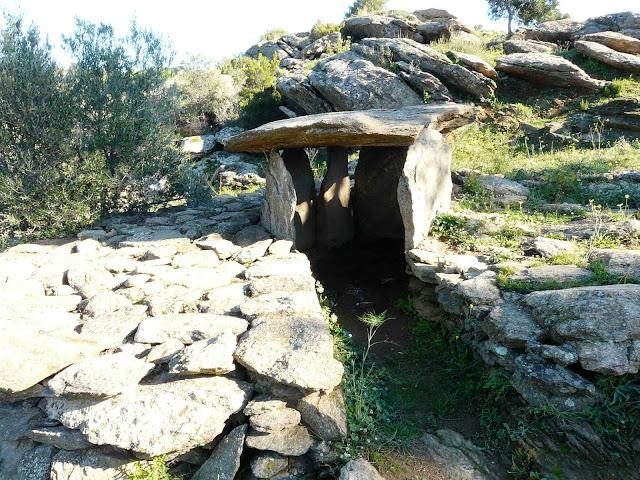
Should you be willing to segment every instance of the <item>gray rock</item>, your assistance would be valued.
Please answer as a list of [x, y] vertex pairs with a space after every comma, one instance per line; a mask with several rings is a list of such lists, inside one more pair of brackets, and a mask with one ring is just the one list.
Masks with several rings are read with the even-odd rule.
[[91, 264], [85, 265], [84, 264], [69, 269], [66, 274], [69, 285], [76, 291], [81, 294], [85, 299], [104, 291], [113, 289], [117, 284], [115, 277], [105, 269], [100, 266]]
[[23, 439], [18, 441], [0, 441], [0, 478], [10, 480], [16, 479], [18, 474], [17, 473], [18, 468], [23, 457], [36, 446], [30, 439]]
[[285, 102], [294, 108], [296, 107], [307, 114], [316, 114], [334, 111], [331, 105], [323, 98], [319, 94], [309, 81], [307, 76], [301, 74], [296, 72], [289, 76], [283, 75], [278, 78], [276, 85], [277, 90], [282, 96]]
[[171, 358], [169, 365], [169, 373], [184, 375], [206, 374], [211, 375], [222, 375], [235, 370], [235, 366], [233, 362], [233, 354], [237, 345], [237, 336], [228, 331], [215, 337], [205, 340], [200, 340], [186, 347]]
[[344, 400], [340, 389], [338, 388], [329, 393], [315, 392], [310, 394], [302, 398], [298, 403], [296, 407], [301, 414], [304, 423], [308, 425], [314, 434], [324, 441], [340, 441], [347, 437], [348, 433], [348, 426]]
[[320, 62], [309, 75], [309, 82], [332, 106], [336, 111], [359, 110], [389, 108], [397, 108], [422, 104], [422, 99], [407, 84], [394, 74], [380, 67], [352, 52], [344, 52]]
[[226, 260], [230, 258], [241, 250], [240, 246], [236, 245], [230, 241], [222, 238], [218, 234], [213, 234], [199, 239], [195, 242], [198, 247], [204, 250], [213, 250], [220, 260]]
[[511, 384], [525, 399], [532, 406], [542, 406], [550, 403], [562, 411], [579, 411], [586, 407], [595, 405], [600, 399], [594, 385], [579, 375], [559, 365], [555, 365], [545, 362], [538, 358], [533, 357], [529, 358], [525, 357], [520, 363], [520, 368], [516, 370], [511, 379]]
[[15, 480], [49, 480], [52, 461], [56, 449], [50, 445], [38, 445], [24, 454], [21, 459], [17, 469]]
[[370, 55], [379, 56], [383, 50], [391, 52], [391, 62], [403, 61], [407, 63], [416, 65], [418, 69], [433, 75], [448, 87], [467, 93], [477, 98], [484, 99], [492, 98], [496, 87], [495, 82], [481, 74], [473, 72], [462, 66], [451, 62], [446, 56], [427, 46], [419, 44], [413, 40], [406, 38], [383, 39], [379, 38], [367, 38], [360, 43], [370, 49]]
[[260, 241], [257, 242], [244, 248], [233, 257], [235, 261], [244, 264], [249, 264], [254, 262], [265, 255], [269, 246], [270, 246], [273, 241], [270, 237], [269, 239]]
[[606, 31], [596, 33], [588, 34], [581, 37], [581, 40], [599, 43], [616, 51], [631, 54], [640, 54], [640, 39], [621, 34], [617, 32]]
[[125, 309], [131, 306], [131, 302], [125, 296], [115, 292], [109, 291], [98, 293], [90, 297], [82, 309], [83, 317], [86, 318], [90, 318], [102, 316], [115, 311]]
[[[91, 443], [100, 445], [107, 444], [134, 451], [143, 455], [156, 456], [168, 453], [187, 450], [210, 442], [221, 433], [229, 416], [243, 408], [252, 392], [252, 385], [222, 377], [199, 377], [154, 384], [140, 385], [135, 392], [127, 393], [100, 401], [48, 398], [43, 401], [42, 407], [50, 417], [58, 420], [68, 427], [79, 429]], [[176, 404], [180, 406], [182, 415], [175, 415]]]
[[451, 93], [438, 78], [431, 74], [420, 70], [413, 65], [403, 61], [397, 61], [396, 66], [400, 69], [399, 76], [406, 82], [413, 87], [419, 92], [421, 91], [426, 99], [426, 93], [432, 101], [452, 101], [453, 97]]
[[289, 463], [287, 458], [273, 452], [267, 452], [254, 457], [251, 461], [251, 470], [254, 476], [258, 478], [271, 478], [275, 477], [280, 473], [287, 468]]
[[362, 458], [358, 458], [347, 463], [341, 470], [339, 480], [384, 480], [384, 479], [371, 464]]
[[579, 52], [586, 56], [607, 64], [617, 69], [627, 72], [636, 73], [640, 73], [640, 59], [637, 55], [619, 52], [613, 49], [599, 43], [581, 40], [579, 40], [574, 43], [574, 48]]
[[[538, 323], [550, 329], [553, 334], [562, 339], [605, 341], [621, 342], [635, 339], [640, 336], [640, 285], [610, 285], [535, 292], [524, 297], [523, 302]], [[603, 323], [604, 318], [609, 320]]]
[[575, 250], [575, 246], [572, 242], [542, 237], [536, 237], [533, 242], [533, 247], [537, 253], [544, 257], [551, 257], [565, 253], [571, 252]]
[[489, 480], [497, 478], [505, 478], [506, 474], [499, 466], [493, 464], [479, 448], [459, 434], [451, 430], [446, 429], [437, 431], [435, 435], [425, 434], [421, 439], [437, 466], [441, 468], [444, 474], [448, 478], [460, 480]]
[[248, 247], [258, 242], [266, 240], [271, 240], [271, 235], [262, 227], [258, 225], [253, 225], [242, 230], [235, 235], [233, 240], [234, 244], [244, 248], [244, 247]]
[[124, 353], [111, 354], [83, 360], [68, 367], [48, 381], [43, 396], [55, 397], [100, 398], [112, 397], [135, 387], [141, 379], [153, 369], [154, 365], [143, 361]]
[[544, 266], [527, 268], [510, 275], [509, 280], [528, 284], [545, 283], [564, 284], [574, 282], [583, 282], [592, 280], [595, 276], [593, 272], [587, 269], [572, 265], [546, 265]]
[[184, 344], [191, 344], [196, 341], [212, 338], [229, 331], [237, 336], [246, 331], [248, 324], [245, 320], [235, 317], [199, 313], [193, 314], [163, 315], [148, 318], [141, 323], [135, 335], [135, 342], [155, 344], [162, 343], [175, 338]]
[[564, 344], [560, 346], [554, 345], [539, 344], [535, 342], [527, 344], [527, 351], [540, 356], [545, 359], [562, 366], [574, 364], [578, 362], [578, 353], [576, 349], [570, 345]]
[[291, 408], [279, 408], [263, 413], [250, 416], [250, 424], [252, 428], [259, 432], [266, 433], [276, 433], [286, 428], [290, 428], [299, 424], [301, 419], [300, 412]]
[[266, 450], [276, 452], [282, 455], [291, 456], [297, 456], [304, 455], [309, 449], [313, 443], [313, 440], [304, 426], [299, 425], [279, 431], [275, 433], [262, 433], [254, 430], [250, 430], [245, 441], [247, 447], [259, 450]]
[[432, 222], [438, 211], [446, 211], [449, 207], [452, 187], [450, 171], [451, 150], [440, 133], [431, 129], [424, 129], [414, 144], [407, 150], [406, 159], [398, 182], [397, 193], [397, 199], [404, 226], [405, 248], [407, 250], [417, 247], [427, 235]]
[[330, 248], [334, 248], [352, 240], [354, 235], [353, 212], [351, 202], [351, 189], [348, 168], [348, 152], [346, 148], [340, 147], [328, 147], [327, 152], [327, 171], [321, 185], [317, 203], [318, 213], [318, 226], [317, 239], [320, 245]]
[[562, 19], [540, 23], [532, 28], [528, 28], [525, 33], [525, 38], [528, 40], [537, 40], [545, 42], [558, 43], [571, 41], [575, 33], [584, 26], [584, 22], [580, 22], [569, 19]]
[[474, 55], [455, 51], [451, 51], [447, 53], [454, 57], [455, 60], [462, 63], [467, 67], [493, 80], [497, 80], [498, 74], [494, 68], [481, 58]]
[[503, 47], [505, 54], [520, 53], [551, 53], [557, 51], [559, 47], [554, 43], [531, 40], [516, 40], [512, 39], [504, 42]]
[[245, 267], [235, 262], [226, 261], [212, 268], [199, 268], [177, 269], [168, 272], [162, 275], [160, 280], [167, 285], [179, 285], [193, 290], [206, 291], [225, 286], [231, 284], [234, 279], [238, 277], [245, 271]]
[[214, 149], [216, 144], [216, 140], [214, 135], [204, 135], [200, 136], [196, 136], [186, 137], [182, 139], [181, 144], [181, 150], [183, 153], [200, 154], [205, 154], [210, 152]]
[[217, 266], [220, 262], [219, 257], [215, 251], [203, 250], [196, 250], [179, 254], [173, 257], [171, 264], [176, 268], [185, 268], [192, 267], [211, 268]]
[[259, 415], [280, 409], [286, 408], [286, 402], [274, 396], [266, 394], [262, 394], [257, 396], [249, 402], [243, 411], [244, 414], [248, 416]]
[[126, 478], [133, 473], [133, 463], [134, 457], [124, 453], [107, 452], [96, 449], [68, 451], [62, 450], [53, 458], [53, 462], [51, 468], [51, 480], [109, 480], [117, 478]]
[[302, 149], [285, 149], [282, 154], [284, 164], [292, 179], [296, 195], [296, 203], [295, 212], [293, 218], [293, 224], [295, 232], [295, 239], [294, 244], [297, 249], [302, 250], [309, 248], [315, 243], [316, 237], [316, 191], [314, 179], [307, 153]]
[[342, 37], [339, 31], [329, 34], [322, 37], [305, 47], [301, 52], [302, 58], [312, 60], [318, 58], [330, 48], [342, 44]]
[[176, 339], [170, 339], [163, 343], [155, 346], [154, 346], [145, 357], [145, 361], [156, 364], [168, 363], [174, 355], [184, 348], [184, 344]]
[[405, 20], [389, 16], [375, 15], [363, 15], [361, 16], [353, 16], [345, 20], [342, 32], [345, 37], [350, 37], [355, 41], [370, 37], [377, 38], [399, 38], [413, 36], [413, 25]]
[[275, 292], [261, 295], [252, 298], [240, 306], [240, 313], [248, 319], [253, 320], [261, 316], [292, 316], [299, 315], [303, 316], [307, 315], [315, 318], [322, 317], [322, 311], [315, 292], [301, 291], [296, 292]]
[[311, 275], [310, 263], [304, 255], [300, 254], [291, 254], [284, 256], [280, 256], [270, 255], [263, 258], [255, 264], [251, 266], [246, 270], [245, 275], [246, 279], [252, 281], [258, 278], [297, 275]]
[[233, 480], [240, 466], [241, 455], [243, 451], [246, 433], [248, 428], [246, 424], [235, 428], [226, 436], [222, 440], [216, 447], [209, 458], [196, 473], [191, 480], [209, 480], [213, 479], [220, 480]]
[[547, 332], [542, 328], [524, 311], [517, 305], [510, 303], [496, 306], [482, 323], [482, 328], [492, 340], [511, 348], [521, 348], [531, 341], [537, 342], [542, 340]]
[[274, 54], [279, 61], [289, 56], [283, 48], [275, 41], [268, 40], [264, 40], [253, 46], [246, 51], [245, 55], [255, 59], [257, 59], [261, 56], [265, 57], [269, 60], [274, 59]]
[[246, 284], [242, 283], [235, 283], [228, 286], [215, 289], [208, 292], [204, 295], [204, 299], [198, 302], [198, 308], [200, 312], [221, 315], [235, 313], [239, 312], [240, 306], [247, 300], [246, 293]]
[[608, 273], [617, 277], [621, 277], [627, 279], [640, 280], [640, 250], [599, 250], [593, 253], [592, 258], [603, 263]]
[[260, 318], [253, 321], [251, 330], [241, 337], [234, 356], [237, 361], [251, 371], [265, 376], [276, 382], [303, 389], [330, 390], [334, 388], [342, 381], [343, 365], [333, 358], [333, 341], [326, 322], [319, 318], [282, 317], [284, 318]]
[[287, 169], [283, 159], [278, 152], [272, 151], [269, 159], [269, 163], [266, 175], [267, 183], [261, 214], [261, 222], [264, 228], [277, 239], [295, 241], [296, 237], [294, 218], [296, 211], [297, 197], [292, 176]]
[[65, 450], [79, 450], [91, 447], [91, 445], [79, 431], [69, 429], [63, 426], [57, 426], [55, 427], [38, 427], [33, 429], [27, 434], [28, 438], [36, 442], [51, 445], [57, 448]]
[[584, 342], [579, 342], [577, 346], [580, 364], [584, 369], [601, 373], [608, 375], [622, 375], [628, 373], [637, 373], [637, 367], [632, 367], [629, 362], [629, 348], [627, 344], [622, 344], [611, 342], [597, 342], [588, 341]]
[[41, 420], [41, 411], [33, 405], [33, 401], [7, 404], [5, 403], [0, 403], [0, 442], [16, 441], [25, 437], [32, 428], [39, 424]]
[[481, 305], [495, 305], [501, 302], [501, 294], [496, 282], [497, 276], [492, 272], [486, 272], [472, 279], [463, 281], [455, 288], [455, 292], [466, 300], [467, 302], [476, 306]]
[[99, 317], [91, 318], [82, 324], [81, 333], [83, 337], [93, 337], [109, 339], [114, 342], [123, 342], [127, 336], [134, 332], [140, 323], [147, 317], [146, 313], [148, 307], [144, 305], [133, 305], [125, 309], [114, 311]]
[[605, 82], [593, 79], [581, 69], [564, 58], [542, 53], [516, 53], [501, 57], [496, 60], [496, 70], [537, 83], [562, 87], [575, 87], [595, 89], [604, 87]]
[[224, 146], [229, 138], [238, 134], [243, 133], [244, 129], [240, 127], [225, 127], [220, 130], [214, 134], [215, 140]]
[[273, 276], [257, 278], [251, 281], [248, 286], [248, 291], [252, 297], [256, 297], [260, 295], [278, 292], [315, 292], [315, 282], [312, 276], [299, 274], [297, 275], [289, 275]]

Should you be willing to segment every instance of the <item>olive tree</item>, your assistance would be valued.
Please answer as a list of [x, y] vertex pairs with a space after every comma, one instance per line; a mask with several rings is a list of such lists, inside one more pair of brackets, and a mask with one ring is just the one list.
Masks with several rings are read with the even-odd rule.
[[563, 17], [558, 8], [558, 0], [487, 0], [489, 7], [489, 16], [493, 19], [501, 19], [506, 18], [508, 22], [508, 37], [513, 36], [512, 25], [513, 21], [526, 25], [534, 23], [558, 19]]

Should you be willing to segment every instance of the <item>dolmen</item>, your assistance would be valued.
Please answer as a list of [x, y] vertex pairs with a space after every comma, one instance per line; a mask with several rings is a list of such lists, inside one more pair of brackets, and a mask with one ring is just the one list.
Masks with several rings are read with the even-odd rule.
[[[404, 238], [406, 249], [416, 248], [427, 234], [436, 213], [449, 207], [452, 186], [450, 172], [451, 150], [444, 139], [443, 134], [474, 121], [474, 111], [472, 105], [442, 102], [395, 109], [334, 112], [298, 117], [272, 122], [230, 138], [224, 148], [231, 152], [251, 152], [270, 151], [261, 219], [263, 226], [276, 237], [293, 241], [297, 249], [305, 250], [315, 246], [334, 248], [352, 240], [356, 231], [365, 238]], [[309, 158], [304, 148], [327, 147], [327, 172], [317, 193]], [[360, 148], [354, 186], [352, 190], [348, 170], [349, 148]]]

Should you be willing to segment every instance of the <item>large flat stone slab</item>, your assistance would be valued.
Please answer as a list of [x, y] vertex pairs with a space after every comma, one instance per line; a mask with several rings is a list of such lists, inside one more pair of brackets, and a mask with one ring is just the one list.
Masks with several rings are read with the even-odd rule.
[[413, 106], [392, 110], [377, 110], [336, 112], [298, 117], [269, 123], [231, 138], [225, 148], [230, 152], [251, 151], [266, 151], [274, 149], [332, 146], [354, 147], [371, 146], [411, 146], [426, 127], [441, 131], [447, 131], [472, 122], [473, 109], [470, 105], [447, 103], [432, 103], [434, 104]]
[[172, 452], [179, 452], [210, 443], [222, 432], [229, 416], [243, 409], [252, 394], [252, 385], [223, 377], [199, 377], [148, 385], [140, 385], [137, 390], [101, 401], [49, 398], [44, 400], [41, 406], [51, 418], [57, 419], [67, 427], [80, 430], [90, 442], [100, 445], [108, 444], [133, 451], [144, 456], [156, 456]]

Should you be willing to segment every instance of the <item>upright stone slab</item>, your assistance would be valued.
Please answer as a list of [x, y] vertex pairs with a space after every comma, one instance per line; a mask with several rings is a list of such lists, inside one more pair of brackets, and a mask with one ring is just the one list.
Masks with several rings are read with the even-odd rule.
[[404, 235], [403, 221], [398, 203], [397, 193], [398, 181], [402, 173], [407, 153], [407, 147], [363, 147], [361, 151], [355, 175], [354, 200], [354, 215], [358, 232], [366, 238], [391, 238], [402, 239]]
[[295, 248], [302, 250], [312, 247], [314, 245], [316, 236], [316, 201], [315, 184], [313, 174], [307, 154], [303, 149], [290, 149], [283, 152], [282, 157], [285, 165], [292, 179], [296, 197], [296, 205], [293, 221], [295, 232]]
[[424, 129], [415, 143], [408, 149], [402, 173], [399, 179], [397, 189], [397, 200], [404, 224], [405, 248], [409, 250], [418, 246], [427, 234], [437, 212], [449, 209], [452, 187], [450, 170], [451, 158], [451, 150], [444, 140], [443, 136], [435, 130]]
[[343, 147], [328, 147], [327, 172], [322, 182], [318, 202], [318, 226], [317, 238], [320, 245], [330, 248], [337, 247], [353, 239], [354, 231], [350, 181], [348, 171], [348, 150]]
[[284, 161], [277, 151], [272, 151], [269, 160], [268, 168], [266, 174], [266, 186], [261, 214], [261, 221], [264, 228], [278, 239], [282, 239], [295, 241], [295, 231], [293, 221], [296, 211], [296, 206], [297, 200], [293, 180], [285, 165]]

